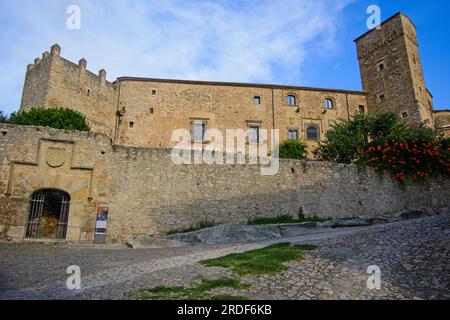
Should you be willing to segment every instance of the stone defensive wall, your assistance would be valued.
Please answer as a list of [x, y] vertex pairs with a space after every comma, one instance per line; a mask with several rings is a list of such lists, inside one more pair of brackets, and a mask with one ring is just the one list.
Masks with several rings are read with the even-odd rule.
[[107, 242], [116, 242], [147, 235], [159, 235], [174, 229], [189, 227], [205, 220], [216, 223], [246, 223], [251, 217], [273, 217], [286, 214], [297, 216], [301, 209], [305, 215], [340, 218], [355, 216], [377, 217], [386, 214], [427, 207], [440, 211], [447, 207], [450, 188], [448, 181], [433, 181], [400, 188], [387, 177], [383, 179], [370, 170], [360, 172], [355, 166], [309, 161], [280, 160], [279, 174], [272, 176], [261, 176], [259, 165], [244, 164], [220, 165], [175, 165], [170, 158], [171, 150], [130, 148], [114, 145], [109, 137], [101, 134], [76, 132], [39, 127], [0, 124], [0, 232], [10, 240], [21, 241], [26, 237], [33, 193], [43, 189], [54, 189], [66, 192], [70, 197], [66, 242], [93, 243], [98, 207], [108, 208]]

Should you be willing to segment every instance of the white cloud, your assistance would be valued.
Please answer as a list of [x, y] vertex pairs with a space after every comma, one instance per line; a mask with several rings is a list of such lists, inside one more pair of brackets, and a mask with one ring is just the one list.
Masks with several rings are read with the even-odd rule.
[[[122, 1], [118, 0], [104, 1], [87, 0], [75, 1], [21, 1], [3, 0], [0, 6], [0, 28], [4, 29], [0, 36], [0, 107], [6, 107], [9, 113], [19, 106], [26, 65], [56, 42], [61, 45], [63, 56], [75, 62], [84, 56], [88, 61], [88, 69], [95, 71], [106, 68], [110, 80], [126, 75], [135, 76], [225, 81], [298, 83], [302, 81], [302, 63], [307, 55], [319, 49], [329, 50], [336, 46], [334, 39], [342, 10], [351, 0], [292, 0], [262, 1], [252, 0], [242, 1], [226, 0]], [[82, 16], [81, 30], [66, 30], [66, 8], [71, 4], [80, 5]]]

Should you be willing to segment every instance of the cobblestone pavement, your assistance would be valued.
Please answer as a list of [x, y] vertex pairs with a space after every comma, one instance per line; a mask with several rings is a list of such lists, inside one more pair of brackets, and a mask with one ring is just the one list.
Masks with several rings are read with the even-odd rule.
[[[450, 299], [450, 215], [445, 214], [431, 217], [363, 228], [326, 230], [310, 235], [280, 240], [276, 242], [312, 243], [318, 245], [319, 249], [305, 253], [305, 260], [288, 263], [289, 269], [276, 275], [243, 277], [243, 281], [253, 286], [247, 291], [238, 291], [223, 289], [216, 291], [243, 295], [253, 299]], [[199, 265], [198, 261], [221, 256], [234, 252], [241, 252], [263, 247], [275, 241], [258, 243], [158, 249], [144, 249], [132, 250], [121, 246], [14, 244], [0, 244], [0, 299], [124, 299], [124, 293], [143, 288], [159, 286], [188, 285], [198, 277], [215, 278], [221, 276], [235, 276], [224, 268], [207, 268]], [[66, 270], [69, 265], [79, 265], [82, 273], [82, 290], [67, 290], [66, 285], [67, 276]], [[366, 272], [369, 265], [378, 265], [381, 270], [381, 290], [368, 290], [366, 284], [368, 276]]]

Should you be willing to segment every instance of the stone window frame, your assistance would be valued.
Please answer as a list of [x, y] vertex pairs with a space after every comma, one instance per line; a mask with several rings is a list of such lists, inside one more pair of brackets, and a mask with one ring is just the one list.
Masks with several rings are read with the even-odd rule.
[[158, 89], [156, 88], [151, 88], [151, 96], [152, 98], [156, 98], [158, 95]]
[[402, 119], [407, 119], [409, 116], [409, 114], [407, 110], [403, 110], [405, 111], [402, 111], [400, 115], [401, 115]]
[[386, 96], [384, 92], [380, 92], [382, 93], [377, 94], [378, 100], [380, 103], [384, 103], [386, 100]]
[[384, 59], [377, 62], [377, 70], [378, 72], [382, 72], [386, 70], [387, 69], [387, 65]]
[[361, 114], [365, 114], [366, 112], [366, 107], [363, 105], [359, 105], [358, 108], [358, 112]]
[[[262, 121], [258, 120], [247, 120], [246, 123], [247, 131], [246, 140], [246, 144], [249, 145], [257, 145], [261, 144], [261, 136], [260, 131], [262, 127]], [[250, 128], [258, 128], [258, 132], [257, 141], [256, 143], [250, 141], [250, 139], [249, 132]]]
[[[316, 142], [320, 141], [320, 136], [321, 134], [320, 129], [320, 125], [313, 123], [309, 123], [305, 124], [305, 140], [310, 141], [316, 141]], [[317, 131], [317, 138], [315, 139], [310, 139], [308, 136], [308, 130], [310, 127], [314, 127]]]
[[86, 95], [87, 97], [91, 97], [91, 92], [93, 91], [89, 88], [87, 88], [86, 91]]
[[[291, 127], [287, 129], [287, 134], [288, 140], [299, 140], [300, 138], [300, 133], [301, 133], [299, 128], [295, 128]], [[297, 137], [296, 139], [292, 138], [290, 138], [290, 132], [295, 132], [297, 133]]]
[[[254, 95], [252, 100], [252, 104], [255, 106], [259, 106], [262, 105], [262, 99], [260, 95]], [[258, 103], [256, 103], [256, 100], [258, 100]]]
[[129, 121], [128, 124], [128, 128], [131, 129], [135, 129], [136, 127], [136, 122], [134, 121]]
[[[205, 141], [205, 136], [208, 129], [209, 118], [191, 118], [190, 121], [190, 126], [191, 142], [194, 143], [201, 143], [206, 144], [210, 142], [206, 140]], [[204, 130], [203, 134], [202, 141], [196, 141], [195, 139], [194, 128], [194, 124], [197, 122], [202, 122], [200, 123], [204, 124]]]
[[[287, 106], [294, 107], [298, 107], [299, 105], [299, 99], [298, 94], [290, 92], [285, 94], [284, 103]], [[290, 104], [289, 102], [289, 98], [292, 97], [294, 98], [294, 104]]]
[[[326, 96], [323, 98], [322, 107], [325, 110], [335, 110], [336, 108], [336, 102], [335, 98], [334, 98], [330, 96]], [[331, 101], [332, 106], [331, 108], [327, 108], [325, 105], [326, 101]]]

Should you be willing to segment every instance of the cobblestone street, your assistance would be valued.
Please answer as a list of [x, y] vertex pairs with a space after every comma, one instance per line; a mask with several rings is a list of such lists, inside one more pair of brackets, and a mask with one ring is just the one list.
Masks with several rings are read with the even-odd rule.
[[[289, 269], [274, 276], [244, 276], [242, 281], [253, 285], [248, 291], [220, 290], [246, 296], [252, 299], [450, 299], [450, 215], [443, 214], [435, 216], [363, 228], [332, 229], [311, 235], [280, 240], [276, 242], [312, 243], [319, 246], [317, 250], [305, 252], [305, 260], [289, 263]], [[139, 289], [160, 286], [187, 285], [200, 276], [214, 278], [227, 275], [234, 276], [230, 271], [220, 268], [209, 268], [199, 265], [198, 261], [217, 257], [236, 252], [241, 252], [263, 247], [275, 241], [258, 243], [157, 249], [140, 249], [134, 250], [118, 245], [103, 246], [76, 245], [0, 244], [0, 299], [123, 299], [125, 293]], [[82, 289], [70, 291], [66, 287], [68, 265], [80, 265], [82, 276]], [[381, 290], [367, 290], [366, 283], [368, 276], [367, 267], [371, 265], [378, 265], [381, 270]]]

